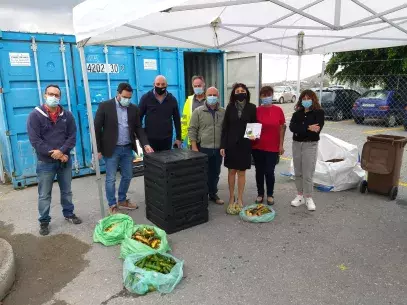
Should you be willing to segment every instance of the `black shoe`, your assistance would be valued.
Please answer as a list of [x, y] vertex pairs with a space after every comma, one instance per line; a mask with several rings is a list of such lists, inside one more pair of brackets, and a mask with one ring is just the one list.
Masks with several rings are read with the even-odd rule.
[[69, 217], [65, 217], [66, 220], [76, 225], [79, 224], [83, 223], [82, 222], [82, 220], [75, 215], [74, 213], [73, 215]]
[[41, 223], [40, 226], [40, 232], [39, 230], [40, 235], [45, 236], [49, 234], [49, 223]]

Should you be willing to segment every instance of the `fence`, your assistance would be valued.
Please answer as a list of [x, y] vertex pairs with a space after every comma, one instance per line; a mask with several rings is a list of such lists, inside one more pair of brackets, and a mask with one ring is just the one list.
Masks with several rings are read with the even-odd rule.
[[[404, 62], [400, 61], [364, 61], [350, 62], [337, 64], [336, 74], [328, 70], [332, 76], [326, 75], [323, 79], [323, 85], [321, 89], [321, 76], [315, 78], [311, 81], [301, 81], [301, 90], [310, 89], [316, 92], [326, 116], [326, 120], [323, 132], [358, 146], [360, 154], [368, 136], [378, 134], [385, 134], [403, 136], [407, 137], [407, 69], [405, 74], [401, 73], [397, 74], [386, 68], [388, 66], [394, 67], [396, 63], [401, 66]], [[407, 201], [407, 154], [402, 164], [398, 199]], [[288, 131], [286, 138], [285, 147], [286, 153], [283, 159], [289, 160], [291, 156], [291, 135]], [[293, 104], [282, 104], [286, 116], [286, 120], [289, 121], [294, 110]], [[290, 98], [281, 98], [281, 94], [277, 92], [278, 97], [275, 103], [290, 102]], [[279, 83], [276, 87], [284, 89], [284, 84]], [[361, 74], [367, 70], [370, 74]], [[370, 70], [365, 67], [371, 65]], [[286, 83], [287, 88], [291, 85]]]

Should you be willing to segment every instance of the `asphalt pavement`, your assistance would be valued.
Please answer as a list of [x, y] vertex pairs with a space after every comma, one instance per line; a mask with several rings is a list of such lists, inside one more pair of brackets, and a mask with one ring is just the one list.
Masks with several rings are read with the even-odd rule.
[[[275, 194], [275, 220], [267, 224], [244, 223], [238, 216], [226, 215], [224, 207], [213, 204], [209, 205], [210, 219], [208, 223], [170, 235], [169, 240], [175, 256], [185, 261], [184, 278], [171, 294], [161, 295], [155, 292], [144, 296], [134, 296], [122, 288], [122, 262], [119, 258], [119, 246], [105, 247], [92, 241], [93, 230], [100, 216], [95, 177], [78, 178], [73, 181], [74, 199], [77, 214], [83, 219], [83, 224], [74, 227], [62, 218], [57, 184], [54, 185], [52, 211], [51, 236], [43, 237], [38, 236], [37, 211], [37, 190], [35, 186], [17, 192], [9, 186], [0, 186], [0, 237], [7, 239], [15, 249], [17, 268], [17, 281], [12, 292], [4, 301], [4, 305], [125, 305], [129, 304], [154, 305], [184, 304], [188, 305], [283, 304], [313, 305], [324, 304], [361, 304], [372, 305], [395, 304], [407, 304], [407, 201], [392, 201], [376, 195], [362, 195], [355, 190], [336, 193], [315, 192], [316, 212], [308, 212], [304, 206], [293, 208], [288, 204], [295, 194], [294, 184], [289, 178], [277, 175]], [[140, 204], [140, 209], [129, 213], [138, 224], [149, 223], [145, 217], [143, 177], [132, 180], [129, 197]], [[248, 172], [245, 202], [252, 203], [256, 195], [253, 169]], [[221, 197], [227, 200], [227, 174], [223, 167], [219, 187]], [[282, 172], [287, 165], [283, 160], [278, 166], [276, 172]]]

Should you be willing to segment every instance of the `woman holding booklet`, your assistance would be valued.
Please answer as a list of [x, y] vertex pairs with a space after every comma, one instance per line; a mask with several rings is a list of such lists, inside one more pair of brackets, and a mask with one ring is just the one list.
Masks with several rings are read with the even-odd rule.
[[257, 122], [261, 124], [261, 131], [260, 138], [253, 141], [252, 144], [252, 153], [255, 165], [256, 173], [257, 194], [256, 203], [263, 203], [265, 194], [264, 181], [266, 179], [267, 197], [267, 204], [272, 205], [275, 203], [274, 202], [275, 167], [279, 159], [279, 155], [283, 155], [284, 151], [283, 145], [286, 128], [283, 110], [279, 107], [272, 104], [274, 90], [271, 86], [263, 86], [260, 91], [260, 98], [261, 104], [257, 109]]
[[[250, 93], [246, 85], [239, 83], [234, 85], [231, 94], [229, 103], [226, 109], [222, 130], [221, 145], [221, 154], [224, 158], [224, 165], [229, 169], [228, 176], [229, 194], [230, 192], [229, 204], [227, 210], [227, 214], [237, 214], [243, 209], [243, 195], [246, 177], [246, 170], [251, 168], [251, 139], [245, 137], [246, 127], [248, 123], [256, 123], [256, 106], [250, 102]], [[238, 182], [238, 192], [237, 203], [235, 200], [235, 187], [236, 175]]]

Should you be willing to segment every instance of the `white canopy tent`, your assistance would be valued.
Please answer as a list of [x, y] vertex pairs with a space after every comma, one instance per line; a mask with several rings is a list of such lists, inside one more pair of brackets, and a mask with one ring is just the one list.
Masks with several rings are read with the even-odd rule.
[[80, 52], [89, 121], [91, 131], [101, 206], [103, 210], [103, 197], [96, 145], [85, 57], [83, 47], [87, 45], [144, 46], [216, 49], [227, 51], [298, 55], [299, 61], [297, 90], [299, 90], [299, 83], [301, 56], [307, 54], [316, 54], [407, 45], [407, 2], [403, 0], [380, 1], [376, 0], [188, 0], [88, 0], [73, 8], [73, 24]]

